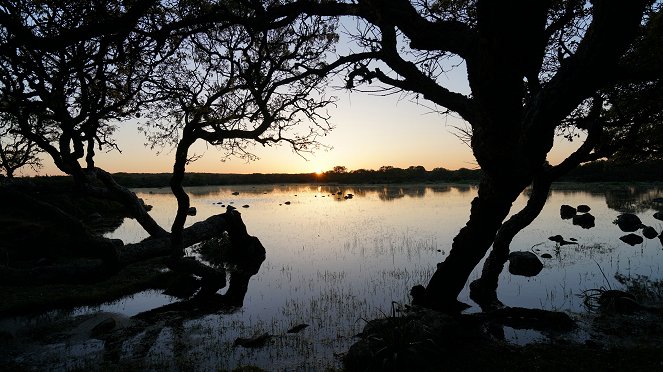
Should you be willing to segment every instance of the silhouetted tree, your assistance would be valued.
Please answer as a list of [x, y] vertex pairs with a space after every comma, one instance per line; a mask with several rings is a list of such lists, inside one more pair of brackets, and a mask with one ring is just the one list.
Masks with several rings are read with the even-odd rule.
[[29, 167], [36, 172], [42, 165], [39, 156], [40, 150], [32, 141], [13, 130], [12, 119], [10, 115], [0, 114], [0, 172], [4, 172], [4, 176], [8, 178], [13, 178], [15, 172], [22, 167]]
[[[251, 144], [272, 145], [287, 142], [296, 153], [308, 152], [319, 146], [318, 139], [332, 129], [324, 109], [334, 101], [326, 97], [322, 89], [327, 81], [326, 74], [312, 73], [325, 64], [327, 54], [337, 39], [334, 23], [317, 18], [294, 19], [280, 27], [261, 28], [260, 22], [241, 24], [225, 21], [207, 25], [201, 30], [196, 27], [179, 42], [178, 51], [160, 65], [157, 72], [147, 85], [154, 98], [147, 111], [148, 120], [144, 128], [154, 146], [170, 145], [176, 148], [171, 188], [178, 201], [178, 209], [171, 230], [174, 257], [183, 257], [182, 233], [189, 206], [189, 198], [182, 186], [186, 165], [197, 158], [188, 151], [196, 141], [201, 140], [225, 151], [225, 156], [237, 156], [249, 159], [255, 158], [248, 148]], [[255, 9], [238, 7], [232, 10], [236, 17], [248, 19]], [[187, 31], [179, 28], [174, 35]]]
[[[301, 14], [354, 17], [362, 27], [352, 37], [368, 56], [362, 62], [353, 64], [348, 74], [348, 87], [378, 81], [391, 89], [411, 92], [457, 114], [470, 124], [472, 151], [483, 173], [477, 196], [472, 203], [470, 219], [454, 239], [451, 251], [444, 262], [439, 264], [425, 291], [420, 291], [415, 302], [439, 309], [455, 308], [458, 296], [471, 272], [494, 242], [499, 231], [518, 231], [539, 213], [541, 204], [534, 195], [547, 195], [549, 183], [562, 173], [586, 160], [602, 156], [600, 149], [606, 91], [630, 84], [650, 84], [663, 76], [663, 68], [660, 38], [660, 3], [644, 0], [622, 2], [606, 1], [538, 1], [514, 0], [506, 3], [486, 0], [435, 1], [415, 2], [400, 0], [381, 1], [359, 0], [352, 2], [328, 1], [323, 2], [299, 1], [269, 7], [274, 19]], [[580, 149], [552, 170], [546, 160], [557, 131], [569, 126], [589, 133]], [[461, 60], [465, 63], [471, 95], [463, 95], [445, 87], [444, 71]], [[533, 188], [531, 202], [516, 223], [502, 224], [518, 195], [531, 184]]]
[[[152, 238], [138, 244], [117, 247], [117, 243], [98, 238], [111, 262], [126, 263], [167, 252], [174, 256], [173, 267], [210, 279], [211, 287], [225, 283], [224, 274], [193, 260], [182, 259], [183, 248], [228, 231], [232, 244], [251, 245], [260, 243], [248, 235], [238, 212], [230, 210], [184, 229], [189, 202], [182, 185], [186, 164], [193, 159], [188, 153], [190, 146], [199, 138], [232, 154], [245, 151], [246, 140], [266, 145], [287, 140], [296, 151], [306, 151], [317, 144], [316, 138], [330, 129], [323, 108], [332, 102], [319, 90], [325, 79], [323, 71], [330, 69], [322, 58], [335, 39], [332, 23], [309, 18], [268, 25], [255, 18], [247, 23], [255, 7], [226, 3], [215, 4], [205, 1], [181, 2], [99, 2], [73, 1], [64, 3], [55, 1], [34, 2], [16, 0], [1, 3], [0, 9], [0, 111], [16, 119], [11, 129], [34, 143], [47, 153], [61, 171], [72, 176], [79, 191], [93, 196], [109, 198], [122, 202]], [[178, 200], [178, 210], [170, 233], [157, 224], [134, 193], [120, 185], [95, 162], [95, 151], [119, 149], [113, 137], [116, 124], [147, 114], [151, 139], [157, 144], [168, 142], [176, 147], [171, 187]], [[213, 22], [206, 18], [210, 11], [217, 14]], [[58, 215], [57, 208], [43, 209]], [[12, 272], [5, 276], [17, 278]]]

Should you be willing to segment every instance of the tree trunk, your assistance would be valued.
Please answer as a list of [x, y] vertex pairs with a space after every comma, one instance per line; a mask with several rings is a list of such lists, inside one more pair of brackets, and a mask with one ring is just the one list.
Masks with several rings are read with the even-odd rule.
[[513, 202], [521, 191], [518, 186], [508, 185], [501, 185], [486, 176], [479, 186], [478, 196], [472, 201], [470, 218], [466, 225], [453, 240], [452, 249], [444, 262], [438, 264], [436, 270], [424, 292], [420, 295], [414, 295], [413, 303], [444, 311], [455, 311], [459, 309], [457, 297], [463, 288], [470, 274], [483, 257], [490, 246], [502, 222], [507, 215]]
[[530, 224], [538, 216], [545, 205], [550, 189], [552, 182], [550, 178], [543, 176], [536, 178], [533, 183], [530, 197], [525, 207], [520, 211], [512, 216], [502, 225], [497, 234], [493, 243], [493, 247], [483, 266], [482, 274], [480, 278], [471, 283], [470, 288], [470, 297], [481, 307], [483, 311], [488, 311], [503, 307], [496, 294], [499, 277], [508, 258], [510, 245], [513, 239], [519, 232]]

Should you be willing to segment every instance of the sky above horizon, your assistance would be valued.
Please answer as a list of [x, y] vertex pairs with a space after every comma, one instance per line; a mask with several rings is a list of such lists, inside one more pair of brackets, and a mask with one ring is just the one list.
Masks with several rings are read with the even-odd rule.
[[[441, 115], [399, 96], [377, 96], [364, 93], [349, 93], [339, 91], [337, 107], [329, 109], [335, 129], [320, 141], [330, 149], [321, 149], [312, 154], [297, 155], [286, 145], [271, 147], [256, 146], [248, 149], [260, 158], [250, 162], [235, 158], [222, 161], [222, 153], [210, 146], [206, 146], [199, 141], [192, 148], [191, 154], [203, 156], [187, 167], [187, 172], [230, 173], [308, 173], [331, 170], [336, 165], [346, 166], [349, 170], [362, 169], [377, 169], [384, 165], [403, 168], [420, 165], [429, 170], [438, 167], [449, 169], [469, 168], [474, 169], [478, 167], [469, 147], [454, 134], [459, 132], [453, 127], [465, 127], [464, 121], [450, 115]], [[135, 121], [120, 124], [115, 137], [122, 152], [97, 152], [96, 165], [110, 172], [155, 173], [171, 172], [175, 152], [165, 148], [160, 154], [146, 146], [147, 139], [138, 130]], [[570, 143], [564, 139], [557, 139], [553, 150], [549, 155], [549, 161], [554, 164], [562, 160], [579, 145], [580, 140]], [[62, 174], [47, 158], [40, 175], [57, 175]]]
[[[468, 124], [456, 116], [441, 114], [432, 110], [428, 101], [418, 104], [412, 101], [412, 95], [380, 95], [363, 92], [352, 92], [342, 89], [331, 90], [327, 93], [338, 98], [336, 106], [328, 109], [334, 129], [319, 141], [329, 149], [320, 149], [311, 154], [298, 155], [287, 145], [264, 147], [257, 145], [247, 149], [259, 158], [250, 162], [237, 158], [223, 159], [223, 153], [199, 141], [191, 147], [190, 155], [196, 155], [201, 157], [187, 166], [187, 172], [224, 173], [308, 173], [331, 170], [335, 166], [345, 166], [348, 170], [365, 169], [378, 169], [382, 166], [405, 168], [412, 166], [422, 166], [429, 170], [439, 167], [453, 170], [461, 168], [478, 169], [470, 148], [457, 137], [458, 127], [463, 128]], [[95, 158], [96, 165], [110, 172], [149, 173], [162, 173], [171, 172], [175, 152], [168, 148], [157, 151], [150, 148], [144, 135], [138, 131], [137, 121], [130, 121], [119, 124], [114, 137], [121, 151], [114, 150], [109, 152], [97, 151]], [[466, 94], [470, 91], [464, 64], [460, 63], [446, 73], [440, 83], [453, 91]], [[580, 145], [580, 141], [569, 142], [562, 138], [557, 138], [548, 159], [553, 165], [559, 162]], [[45, 159], [40, 175], [58, 175], [62, 174], [49, 159]], [[22, 175], [34, 175], [33, 171], [23, 170]]]

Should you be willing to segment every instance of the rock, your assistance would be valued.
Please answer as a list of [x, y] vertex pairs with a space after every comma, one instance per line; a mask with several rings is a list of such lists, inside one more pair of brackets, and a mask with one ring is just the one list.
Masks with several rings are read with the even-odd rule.
[[653, 217], [659, 220], [663, 220], [663, 212], [658, 212], [654, 213]]
[[582, 228], [587, 229], [591, 228], [595, 226], [595, 217], [589, 213], [587, 213], [583, 214], [577, 215], [573, 217], [572, 222], [575, 225], [581, 226]]
[[108, 333], [112, 331], [116, 326], [116, 322], [113, 317], [109, 317], [96, 324], [90, 331], [91, 337], [96, 338], [100, 336]]
[[570, 219], [574, 216], [576, 215], [576, 210], [574, 207], [567, 205], [561, 205], [560, 210], [560, 217], [563, 219]]
[[577, 212], [584, 213], [586, 213], [590, 211], [592, 209], [587, 205], [582, 204], [577, 206]]
[[191, 216], [195, 216], [197, 214], [197, 210], [196, 207], [189, 207], [188, 212], [187, 210], [187, 215]]
[[543, 268], [543, 264], [535, 254], [531, 252], [521, 251], [512, 252], [509, 256], [509, 272], [514, 275], [518, 275], [525, 276], [529, 277], [534, 276], [541, 272]]
[[647, 238], [648, 239], [653, 239], [657, 237], [658, 236], [658, 232], [652, 227], [651, 226], [647, 226], [643, 228], [642, 232], [643, 236]]
[[620, 237], [622, 241], [632, 246], [643, 243], [644, 239], [640, 236], [636, 234], [631, 233]]
[[620, 229], [624, 232], [632, 232], [636, 231], [642, 227], [642, 223], [638, 216], [630, 213], [626, 213], [619, 215], [613, 223], [617, 224]]
[[251, 207], [247, 204], [246, 204], [241, 207], [245, 208], [247, 208]]
[[292, 204], [291, 203], [290, 201], [287, 201], [283, 204], [288, 205]]
[[239, 192], [231, 192], [233, 193], [231, 194], [236, 196], [240, 194]]
[[291, 328], [286, 332], [289, 333], [297, 333], [310, 326], [307, 324], [300, 324]]
[[552, 258], [552, 255], [548, 253], [544, 253], [543, 255], [542, 253], [540, 257], [543, 258], [548, 259]]

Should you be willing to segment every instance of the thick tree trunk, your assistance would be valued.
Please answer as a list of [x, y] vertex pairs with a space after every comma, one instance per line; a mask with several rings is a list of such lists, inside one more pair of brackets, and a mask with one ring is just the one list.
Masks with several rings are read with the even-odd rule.
[[456, 298], [463, 288], [471, 272], [484, 256], [490, 246], [502, 222], [507, 215], [513, 202], [521, 191], [518, 186], [501, 185], [487, 178], [480, 183], [478, 195], [472, 202], [470, 219], [454, 239], [451, 251], [445, 261], [439, 264], [425, 291], [420, 295], [413, 294], [413, 303], [444, 311], [457, 311], [459, 304]]
[[506, 221], [499, 230], [493, 243], [493, 248], [486, 260], [482, 272], [482, 276], [470, 285], [470, 297], [485, 311], [493, 310], [504, 306], [497, 297], [497, 290], [499, 277], [508, 258], [510, 245], [514, 237], [523, 229], [533, 222], [540, 213], [545, 205], [551, 188], [552, 182], [576, 167], [583, 162], [594, 160], [604, 155], [604, 153], [591, 153], [599, 143], [602, 135], [601, 127], [598, 123], [603, 103], [603, 99], [596, 97], [592, 105], [592, 111], [589, 116], [588, 136], [582, 145], [559, 164], [553, 167], [546, 165], [535, 177], [532, 183], [531, 195], [525, 207]]
[[479, 304], [483, 311], [488, 311], [503, 307], [503, 304], [498, 300], [496, 292], [498, 285], [499, 276], [503, 269], [505, 264], [508, 259], [510, 243], [519, 232], [530, 224], [539, 215], [545, 204], [549, 193], [552, 182], [549, 178], [543, 176], [535, 179], [532, 185], [531, 194], [526, 206], [520, 211], [512, 216], [502, 225], [497, 234], [493, 243], [493, 247], [484, 264], [481, 277], [470, 284], [470, 298]]

